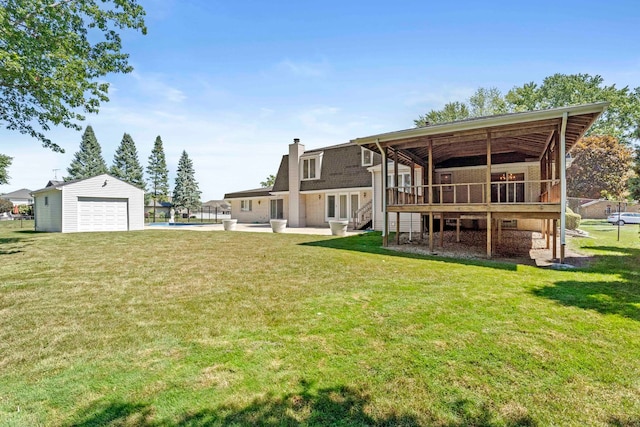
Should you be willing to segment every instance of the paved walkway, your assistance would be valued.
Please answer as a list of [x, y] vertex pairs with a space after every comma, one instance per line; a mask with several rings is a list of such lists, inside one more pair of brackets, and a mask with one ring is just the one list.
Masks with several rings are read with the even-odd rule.
[[[175, 226], [165, 225], [145, 225], [145, 230], [158, 229], [182, 230], [203, 231], [224, 231], [223, 224], [201, 224], [195, 223], [192, 225], [179, 225]], [[312, 227], [296, 228], [286, 227], [283, 234], [296, 234], [319, 235], [325, 235], [330, 236], [331, 232], [329, 228]], [[257, 224], [237, 223], [235, 231], [246, 232], [264, 232], [273, 233], [270, 224]], [[347, 236], [350, 236], [364, 233], [364, 231], [347, 231]]]

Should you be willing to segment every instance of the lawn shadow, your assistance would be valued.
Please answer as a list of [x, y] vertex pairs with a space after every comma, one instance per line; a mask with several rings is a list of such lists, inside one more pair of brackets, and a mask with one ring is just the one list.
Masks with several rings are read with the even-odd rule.
[[23, 238], [17, 238], [0, 238], [0, 255], [10, 255], [20, 253], [24, 251], [20, 249], [30, 240], [26, 240]]
[[597, 274], [618, 274], [617, 280], [611, 281], [566, 280], [558, 281], [552, 285], [536, 289], [532, 291], [534, 295], [550, 299], [562, 305], [578, 307], [584, 309], [596, 311], [603, 314], [616, 314], [633, 320], [640, 321], [640, 270], [638, 266], [640, 262], [640, 249], [606, 246], [589, 248], [602, 254], [594, 255], [588, 267], [580, 271]]
[[[116, 402], [89, 407], [77, 416], [78, 421], [67, 424], [68, 427], [113, 426], [158, 427], [255, 426], [403, 426], [410, 427], [432, 425], [438, 425], [446, 427], [459, 427], [471, 425], [494, 426], [534, 426], [538, 424], [527, 414], [519, 414], [506, 417], [499, 415], [486, 404], [479, 404], [465, 400], [457, 400], [447, 406], [448, 415], [441, 413], [426, 413], [418, 415], [403, 413], [394, 413], [380, 417], [374, 417], [367, 412], [371, 402], [366, 393], [347, 386], [339, 386], [311, 391], [310, 384], [303, 381], [299, 392], [286, 394], [279, 397], [271, 394], [256, 399], [246, 405], [236, 404], [227, 404], [214, 409], [205, 409], [176, 416], [171, 420], [161, 420], [156, 417], [156, 412], [152, 405]], [[443, 423], [442, 416], [449, 419]]]
[[517, 271], [517, 264], [487, 260], [428, 255], [423, 254], [399, 251], [386, 248], [382, 246], [382, 238], [380, 232], [371, 232], [352, 236], [321, 240], [310, 242], [301, 243], [301, 245], [354, 251], [382, 255], [405, 258], [431, 260], [470, 266], [476, 266], [513, 271]]

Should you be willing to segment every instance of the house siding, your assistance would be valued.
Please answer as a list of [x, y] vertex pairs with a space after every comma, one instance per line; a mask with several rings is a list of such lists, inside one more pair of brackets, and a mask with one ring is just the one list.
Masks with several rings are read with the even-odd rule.
[[[64, 218], [62, 226], [62, 232], [78, 232], [78, 198], [83, 197], [121, 199], [128, 199], [128, 230], [140, 230], [144, 229], [144, 191], [108, 175], [100, 175], [95, 177], [62, 186], [62, 211], [64, 214]], [[103, 185], [106, 179], [108, 185]]]
[[[228, 200], [231, 206], [231, 217], [241, 223], [269, 223], [270, 209], [269, 198], [265, 197], [258, 197], [252, 198], [248, 197], [241, 199], [232, 199]], [[252, 204], [252, 211], [241, 211], [241, 202], [244, 200], [251, 200]]]
[[[36, 231], [51, 232], [62, 232], [62, 192], [59, 190], [53, 190], [51, 191], [38, 194], [34, 197], [35, 211]], [[48, 197], [48, 204], [45, 206], [45, 197]]]

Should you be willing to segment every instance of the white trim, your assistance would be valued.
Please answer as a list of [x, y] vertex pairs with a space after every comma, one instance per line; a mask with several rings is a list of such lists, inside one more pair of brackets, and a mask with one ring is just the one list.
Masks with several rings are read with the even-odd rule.
[[352, 187], [348, 188], [343, 188], [327, 189], [313, 190], [301, 191], [300, 194], [319, 194], [319, 193], [323, 194], [328, 193], [326, 194], [331, 194], [339, 192], [351, 192], [364, 191], [368, 191], [372, 190], [372, 187]]
[[364, 137], [355, 139], [350, 141], [359, 145], [385, 142], [414, 137], [437, 135], [444, 133], [456, 132], [493, 127], [560, 118], [564, 115], [571, 116], [584, 114], [601, 113], [609, 106], [608, 102], [597, 103], [541, 110], [513, 113], [503, 115], [483, 117], [475, 119], [464, 120], [441, 124], [436, 124], [419, 128], [403, 130]]
[[[339, 190], [334, 191], [330, 191], [325, 193], [325, 212], [324, 216], [326, 222], [333, 220], [345, 220], [350, 221], [352, 208], [351, 203], [351, 198], [354, 194], [358, 196], [358, 209], [361, 205], [361, 196], [360, 191], [354, 191], [350, 192]], [[332, 217], [328, 217], [329, 211], [329, 199], [331, 196], [335, 196], [335, 203], [334, 207], [336, 216]], [[340, 211], [341, 206], [340, 203], [340, 196], [346, 196], [346, 217], [340, 217]]]
[[[309, 181], [318, 180], [321, 178], [322, 162], [323, 156], [323, 152], [315, 152], [308, 155], [304, 154], [300, 157], [299, 168], [300, 177], [300, 181]], [[315, 172], [314, 177], [304, 178], [304, 165], [305, 161], [309, 161], [311, 160], [315, 160]]]
[[[368, 166], [372, 166], [373, 162], [374, 152], [364, 147], [361, 147], [361, 166], [365, 167]], [[365, 162], [365, 152], [369, 152], [369, 162]]]

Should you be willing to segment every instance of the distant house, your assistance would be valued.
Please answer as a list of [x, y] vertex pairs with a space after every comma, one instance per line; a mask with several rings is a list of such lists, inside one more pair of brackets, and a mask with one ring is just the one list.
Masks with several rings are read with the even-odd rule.
[[90, 178], [66, 182], [50, 182], [47, 187], [32, 192], [34, 203], [35, 231], [62, 232], [81, 232], [143, 230], [144, 226], [144, 194], [143, 190], [110, 175], [103, 174]]
[[155, 217], [169, 218], [172, 205], [172, 203], [167, 201], [162, 202], [158, 201], [150, 200], [144, 207], [144, 212], [146, 217], [153, 216], [155, 211]]
[[0, 198], [8, 200], [13, 203], [13, 214], [18, 214], [19, 206], [24, 205], [33, 205], [33, 196], [31, 196], [31, 190], [23, 188], [12, 192], [0, 195]]
[[267, 222], [271, 219], [287, 219], [289, 227], [327, 227], [330, 220], [347, 220], [357, 228], [369, 227], [371, 219], [372, 176], [368, 168], [380, 163], [380, 155], [351, 143], [336, 145], [307, 151], [297, 138], [293, 143], [289, 145], [289, 154], [282, 157], [273, 187], [261, 188], [225, 194], [225, 200], [231, 204], [231, 216], [241, 222]]
[[589, 199], [585, 200], [575, 199], [570, 199], [569, 203], [575, 213], [581, 215], [583, 219], [606, 219], [610, 214], [618, 212], [618, 208], [622, 212], [640, 212], [640, 205], [636, 202], [624, 201], [620, 202], [602, 199], [598, 200], [593, 200]]

